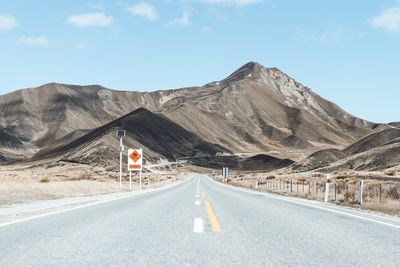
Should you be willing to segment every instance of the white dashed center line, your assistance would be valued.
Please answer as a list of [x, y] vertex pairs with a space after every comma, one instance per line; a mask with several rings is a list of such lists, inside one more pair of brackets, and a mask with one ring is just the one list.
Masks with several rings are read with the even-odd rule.
[[202, 218], [195, 218], [194, 221], [193, 232], [196, 233], [200, 233], [204, 232], [204, 223]]

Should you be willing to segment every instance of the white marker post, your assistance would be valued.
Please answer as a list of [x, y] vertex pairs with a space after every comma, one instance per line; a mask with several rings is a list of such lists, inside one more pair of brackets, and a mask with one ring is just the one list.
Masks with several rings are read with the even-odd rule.
[[139, 173], [139, 191], [141, 191], [142, 187], [142, 175], [143, 155], [143, 150], [141, 149], [129, 149], [128, 152], [128, 169], [130, 172], [131, 173], [133, 171], [138, 171]]
[[364, 180], [361, 180], [360, 185], [360, 205], [363, 205], [363, 198], [364, 184]]
[[121, 129], [120, 129], [118, 130], [117, 131], [117, 136], [120, 137], [120, 172], [119, 177], [120, 187], [120, 191], [122, 188], [122, 158], [124, 149], [123, 142], [123, 137], [124, 137], [126, 133], [125, 130]]
[[331, 179], [330, 180], [330, 175], [327, 176], [326, 187], [325, 194], [324, 203], [328, 203], [329, 199], [329, 194]]
[[229, 172], [228, 167], [223, 167], [222, 170], [223, 182], [225, 181], [227, 184], [228, 180], [228, 176]]

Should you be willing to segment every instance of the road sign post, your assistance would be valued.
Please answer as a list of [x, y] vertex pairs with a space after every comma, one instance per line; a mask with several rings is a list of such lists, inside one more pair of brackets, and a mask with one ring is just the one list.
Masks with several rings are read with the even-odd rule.
[[120, 171], [119, 175], [120, 191], [122, 188], [122, 158], [124, 149], [123, 142], [123, 137], [124, 137], [126, 133], [125, 130], [121, 129], [117, 130], [117, 136], [120, 137]]
[[133, 172], [129, 171], [129, 190], [132, 191], [132, 173]]
[[139, 191], [143, 190], [142, 189], [142, 171], [140, 171], [139, 174]]
[[[131, 173], [133, 171], [138, 171], [139, 173], [139, 191], [141, 191], [142, 187], [142, 175], [143, 155], [143, 150], [141, 149], [129, 149], [128, 152], [128, 169], [130, 172]], [[130, 178], [130, 182], [131, 184], [131, 180]], [[130, 188], [131, 190], [131, 186], [130, 184]]]

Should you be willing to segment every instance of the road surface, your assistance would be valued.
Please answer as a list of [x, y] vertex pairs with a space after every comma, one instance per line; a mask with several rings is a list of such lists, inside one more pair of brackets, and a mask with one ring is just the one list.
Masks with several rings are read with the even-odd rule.
[[203, 176], [197, 175], [186, 182], [170, 188], [97, 205], [81, 208], [0, 227], [0, 266], [400, 266], [400, 224], [396, 221], [299, 200], [292, 200], [260, 193], [234, 189], [217, 183]]

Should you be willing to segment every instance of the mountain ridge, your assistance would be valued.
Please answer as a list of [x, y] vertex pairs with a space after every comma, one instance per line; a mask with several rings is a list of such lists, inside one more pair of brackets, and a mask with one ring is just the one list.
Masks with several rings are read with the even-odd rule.
[[[15, 138], [31, 151], [30, 157], [41, 148], [78, 129], [93, 129], [106, 124], [136, 109], [143, 107], [152, 112], [157, 112], [210, 143], [221, 145], [233, 152], [251, 152], [262, 151], [268, 154], [275, 152], [284, 158], [296, 159], [307, 153], [311, 153], [324, 148], [343, 148], [357, 140], [375, 131], [378, 126], [387, 127], [382, 124], [373, 123], [356, 117], [348, 113], [333, 103], [325, 99], [277, 68], [266, 68], [257, 62], [249, 62], [224, 79], [201, 86], [146, 92], [113, 90], [99, 85], [84, 86], [49, 83], [39, 87], [19, 90], [0, 97], [0, 130]], [[287, 148], [280, 143], [287, 138], [296, 144], [303, 143], [298, 152]]]

